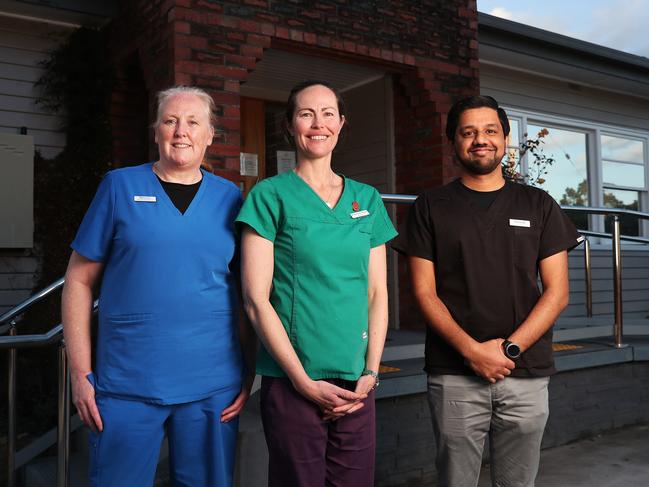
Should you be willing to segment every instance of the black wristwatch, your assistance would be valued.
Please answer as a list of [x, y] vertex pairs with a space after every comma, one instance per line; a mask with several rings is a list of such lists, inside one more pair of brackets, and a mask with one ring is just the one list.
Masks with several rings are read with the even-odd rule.
[[505, 340], [502, 345], [504, 354], [509, 358], [513, 360], [519, 357], [521, 353], [520, 347], [516, 344], [508, 340]]

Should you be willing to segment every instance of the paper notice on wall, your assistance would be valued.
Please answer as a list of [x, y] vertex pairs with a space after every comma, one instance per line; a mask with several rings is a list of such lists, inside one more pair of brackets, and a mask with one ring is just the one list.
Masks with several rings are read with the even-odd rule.
[[240, 153], [240, 174], [243, 176], [258, 176], [258, 155], [253, 153]]
[[277, 157], [277, 173], [279, 174], [290, 171], [294, 169], [296, 165], [296, 157], [294, 151], [276, 151]]

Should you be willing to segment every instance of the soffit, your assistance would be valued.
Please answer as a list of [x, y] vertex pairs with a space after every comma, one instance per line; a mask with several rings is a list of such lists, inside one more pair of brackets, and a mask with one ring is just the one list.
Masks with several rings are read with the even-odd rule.
[[386, 72], [369, 67], [345, 63], [329, 59], [273, 49], [265, 50], [263, 57], [257, 64], [255, 69], [241, 86], [241, 95], [273, 101], [285, 102], [293, 86], [302, 81], [313, 79], [327, 81], [342, 92], [361, 86], [384, 76]]

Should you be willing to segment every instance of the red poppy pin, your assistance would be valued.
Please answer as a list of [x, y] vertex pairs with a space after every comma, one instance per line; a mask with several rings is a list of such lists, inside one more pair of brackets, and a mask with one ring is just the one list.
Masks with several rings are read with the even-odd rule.
[[357, 211], [359, 211], [360, 207], [359, 203], [357, 201], [353, 201], [352, 204], [352, 210], [356, 212]]

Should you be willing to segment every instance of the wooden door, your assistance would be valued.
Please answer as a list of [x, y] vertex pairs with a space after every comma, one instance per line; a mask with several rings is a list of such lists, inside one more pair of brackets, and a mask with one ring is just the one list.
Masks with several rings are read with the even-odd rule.
[[241, 152], [248, 153], [257, 154], [258, 160], [258, 172], [257, 176], [241, 176], [244, 195], [246, 195], [257, 182], [265, 177], [266, 173], [266, 159], [265, 154], [266, 150], [265, 137], [265, 101], [252, 98], [241, 97], [240, 102], [241, 124]]

